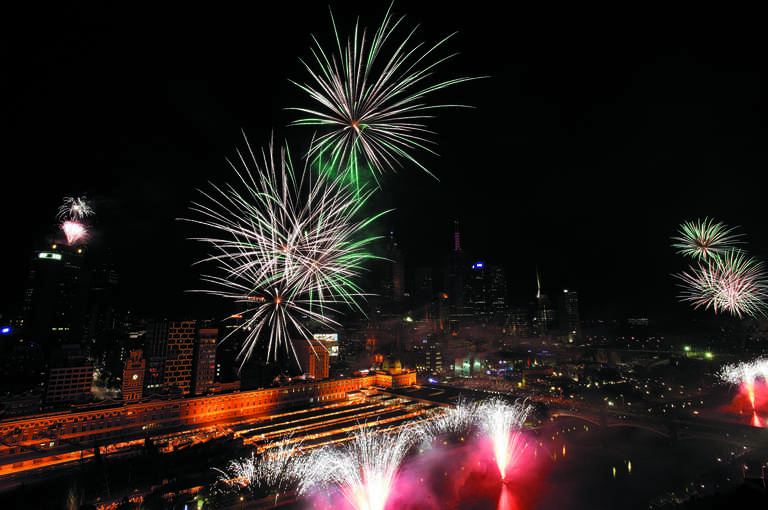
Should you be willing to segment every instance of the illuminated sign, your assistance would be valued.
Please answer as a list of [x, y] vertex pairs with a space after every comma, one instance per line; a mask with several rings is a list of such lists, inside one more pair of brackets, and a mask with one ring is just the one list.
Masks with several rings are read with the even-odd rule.
[[44, 259], [61, 260], [62, 257], [61, 254], [55, 253], [46, 252], [42, 252], [37, 256], [41, 259]]
[[323, 342], [329, 354], [329, 357], [337, 357], [339, 354], [338, 337], [338, 333], [333, 333], [321, 334], [317, 333], [319, 334], [314, 334], [314, 339]]

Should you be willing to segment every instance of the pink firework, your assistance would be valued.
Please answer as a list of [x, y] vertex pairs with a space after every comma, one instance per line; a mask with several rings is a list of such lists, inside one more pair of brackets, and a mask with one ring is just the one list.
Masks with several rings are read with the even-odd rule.
[[82, 223], [75, 221], [69, 220], [62, 223], [61, 228], [65, 235], [69, 245], [73, 245], [86, 239], [87, 235], [87, 231], [85, 227]]
[[748, 401], [752, 415], [751, 422], [752, 426], [763, 427], [765, 422], [758, 415], [758, 411], [768, 400], [768, 358], [757, 358], [755, 360], [726, 365], [721, 369], [720, 378], [725, 381], [740, 387], [740, 397], [745, 397]]
[[533, 408], [524, 404], [516, 403], [512, 405], [500, 399], [493, 399], [481, 405], [478, 414], [481, 425], [492, 442], [496, 461], [502, 480], [506, 480], [508, 470], [514, 467], [526, 448], [526, 442], [522, 432], [523, 424]]

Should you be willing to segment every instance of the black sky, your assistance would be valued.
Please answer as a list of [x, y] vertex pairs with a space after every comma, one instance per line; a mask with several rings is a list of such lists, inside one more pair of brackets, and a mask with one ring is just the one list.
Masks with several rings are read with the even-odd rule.
[[[438, 77], [489, 76], [442, 91], [436, 101], [472, 105], [473, 109], [444, 109], [432, 123], [439, 157], [418, 153], [439, 181], [410, 166], [382, 179], [383, 191], [370, 206], [397, 208], [382, 224], [382, 231], [395, 230], [410, 260], [421, 263], [437, 262], [451, 248], [453, 220], [460, 221], [463, 248], [477, 258], [508, 267], [514, 297], [533, 296], [537, 267], [550, 293], [573, 287], [590, 313], [649, 314], [678, 310], [672, 274], [684, 268], [668, 243], [681, 221], [707, 216], [741, 227], [755, 256], [768, 256], [763, 178], [767, 160], [764, 41], [755, 12], [674, 12], [649, 8], [559, 11], [555, 6], [498, 9], [494, 3], [466, 4], [455, 10], [442, 2], [396, 3], [392, 9], [409, 27], [420, 24], [416, 40], [433, 42], [457, 30], [444, 51], [460, 53], [438, 70]], [[195, 232], [175, 218], [186, 216], [196, 189], [233, 178], [225, 161], [242, 142], [242, 129], [254, 145], [266, 145], [271, 133], [299, 148], [311, 134], [306, 129], [285, 127], [296, 116], [283, 108], [308, 104], [307, 99], [289, 80], [307, 79], [298, 57], [310, 58], [311, 33], [330, 46], [330, 17], [327, 3], [280, 2], [273, 6], [243, 7], [181, 4], [143, 9], [133, 6], [17, 8], [6, 34], [3, 85], [6, 112], [3, 213], [7, 256], [2, 267], [4, 309], [18, 300], [27, 260], [37, 241], [54, 227], [54, 216], [63, 196], [88, 195], [96, 210], [93, 243], [111, 247], [120, 270], [125, 298], [139, 311], [158, 313], [199, 305], [182, 291], [197, 287], [197, 270], [189, 265], [200, 256], [200, 248], [185, 239]], [[373, 27], [382, 20], [389, 2], [331, 2], [340, 31], [347, 34], [359, 14], [363, 26]]]

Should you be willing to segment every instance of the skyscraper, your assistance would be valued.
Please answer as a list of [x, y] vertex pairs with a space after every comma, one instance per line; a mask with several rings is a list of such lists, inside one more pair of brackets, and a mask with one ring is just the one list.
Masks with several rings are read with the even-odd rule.
[[27, 276], [21, 313], [21, 323], [27, 339], [39, 342], [44, 346], [47, 355], [55, 347], [68, 343], [79, 343], [83, 340], [85, 312], [87, 308], [88, 276], [84, 268], [84, 257], [82, 248], [58, 244], [53, 244], [42, 250], [36, 251], [30, 265]]
[[446, 258], [444, 272], [444, 285], [445, 293], [448, 297], [449, 329], [452, 333], [458, 331], [463, 323], [467, 321], [471, 317], [472, 313], [468, 303], [465, 300], [465, 289], [467, 274], [469, 268], [466, 255], [461, 246], [460, 240], [459, 225], [458, 221], [454, 221], [453, 251]]
[[204, 394], [212, 389], [214, 385], [216, 374], [216, 347], [218, 336], [218, 329], [212, 328], [199, 328], [198, 333], [197, 344], [195, 348], [193, 388], [192, 392], [196, 395]]
[[551, 302], [548, 296], [542, 292], [540, 275], [537, 269], [536, 273], [537, 289], [533, 328], [533, 333], [538, 336], [546, 335], [549, 334], [554, 322], [554, 313]]
[[580, 322], [578, 306], [578, 295], [577, 291], [565, 289], [562, 296], [561, 328], [566, 336], [568, 343], [573, 343], [576, 338], [580, 337], [581, 333], [580, 328]]
[[178, 391], [186, 395], [191, 392], [193, 358], [197, 335], [197, 327], [195, 321], [169, 322], [165, 359], [163, 370], [163, 387], [173, 391]]

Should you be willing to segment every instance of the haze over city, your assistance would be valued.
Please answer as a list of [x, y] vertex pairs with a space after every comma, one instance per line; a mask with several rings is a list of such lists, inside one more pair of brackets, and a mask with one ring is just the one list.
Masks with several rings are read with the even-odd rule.
[[[2, 206], [7, 244], [0, 299], [3, 356], [2, 454], [19, 459], [0, 466], [0, 492], [47, 476], [23, 463], [67, 464], [83, 451], [99, 477], [102, 455], [117, 458], [169, 459], [189, 445], [211, 450], [222, 473], [249, 448], [262, 455], [268, 436], [276, 438], [305, 410], [317, 421], [298, 428], [309, 445], [316, 427], [337, 441], [333, 412], [385, 417], [399, 424], [428, 422], [433, 410], [464, 413], [466, 431], [450, 430], [451, 440], [486, 437], [489, 416], [531, 399], [504, 430], [541, 440], [534, 459], [523, 456], [532, 490], [515, 492], [500, 463], [501, 480], [469, 470], [475, 458], [462, 449], [403, 464], [401, 484], [415, 483], [419, 469], [428, 469], [431, 487], [408, 488], [435, 498], [412, 508], [438, 508], [442, 497], [466, 508], [583, 508], [590, 490], [604, 490], [617, 505], [625, 485], [657, 508], [672, 508], [738, 486], [737, 464], [761, 471], [768, 458], [760, 442], [765, 423], [766, 280], [762, 265], [768, 253], [761, 179], [767, 160], [762, 43], [755, 13], [615, 9], [469, 5], [340, 2], [246, 6], [63, 7], [13, 7], [4, 83], [7, 187]], [[366, 237], [358, 265], [334, 258], [341, 280], [308, 270], [302, 287], [289, 269], [252, 276], [254, 289], [227, 287], [269, 309], [270, 284], [283, 278], [311, 296], [281, 334], [249, 336], [258, 320], [221, 342], [243, 319], [243, 307], [210, 291], [209, 265], [196, 263], [215, 253], [238, 259], [208, 237], [215, 228], [199, 223], [213, 191], [239, 183], [238, 151], [288, 145], [297, 176], [305, 168], [304, 157], [327, 126], [305, 121], [315, 104], [307, 89], [318, 52], [346, 45], [357, 24], [369, 43], [389, 11], [398, 25], [382, 54], [400, 37], [435, 64], [422, 79], [437, 86], [418, 101], [428, 109], [416, 111], [418, 144], [388, 155], [392, 169], [350, 159], [341, 179], [323, 183], [345, 202], [330, 214], [351, 231], [338, 245]], [[83, 268], [113, 271], [104, 300], [89, 295], [88, 313], [64, 318], [66, 332], [46, 333], [42, 309], [60, 314], [54, 298], [37, 298], [49, 287], [76, 301], [65, 287], [80, 277], [45, 274], [40, 256]], [[715, 283], [680, 279], [681, 272], [708, 271], [735, 254], [759, 268], [742, 279], [757, 284], [755, 296], [719, 302]], [[737, 250], [693, 260], [679, 246], [685, 223], [707, 220], [735, 236]], [[181, 473], [176, 460], [164, 460], [181, 488], [156, 490], [161, 469], [136, 483], [144, 496], [189, 503], [193, 484], [216, 485]], [[82, 196], [91, 209], [87, 241], [62, 243], [62, 201]], [[91, 388], [53, 394], [58, 371], [76, 360]], [[632, 448], [633, 440], [656, 453], [674, 448], [666, 485], [650, 476], [662, 461]], [[182, 331], [188, 373], [177, 375], [170, 354], [175, 331]], [[435, 478], [443, 454], [467, 462], [467, 473]], [[105, 500], [109, 484], [78, 492], [81, 505]], [[347, 178], [369, 187], [348, 218], [354, 194], [339, 184]], [[362, 146], [373, 130], [354, 117], [346, 128]], [[292, 240], [316, 250], [325, 241], [307, 228]], [[254, 265], [265, 264], [269, 236], [255, 237]], [[568, 483], [586, 465], [613, 475]], [[285, 505], [302, 509], [313, 489], [301, 487]], [[119, 326], [97, 336], [102, 306]], [[282, 202], [265, 223], [296, 213]], [[266, 505], [252, 485], [248, 505]], [[561, 486], [569, 504], [552, 499], [554, 486]], [[405, 438], [400, 454], [411, 459], [412, 438]], [[79, 420], [90, 412], [98, 425], [87, 429]], [[480, 405], [467, 411], [458, 399], [468, 396]], [[431, 269], [431, 289], [421, 289], [426, 267]], [[483, 465], [489, 458], [482, 444], [474, 454]], [[256, 180], [268, 175], [245, 159]], [[315, 292], [332, 296], [318, 310]], [[282, 258], [294, 246], [274, 244]], [[447, 432], [422, 433], [432, 442]], [[75, 339], [72, 324], [89, 333]], [[30, 342], [44, 354], [25, 354]], [[285, 297], [274, 290], [276, 311]], [[190, 402], [180, 415], [175, 402]], [[226, 499], [233, 509], [246, 500]]]

